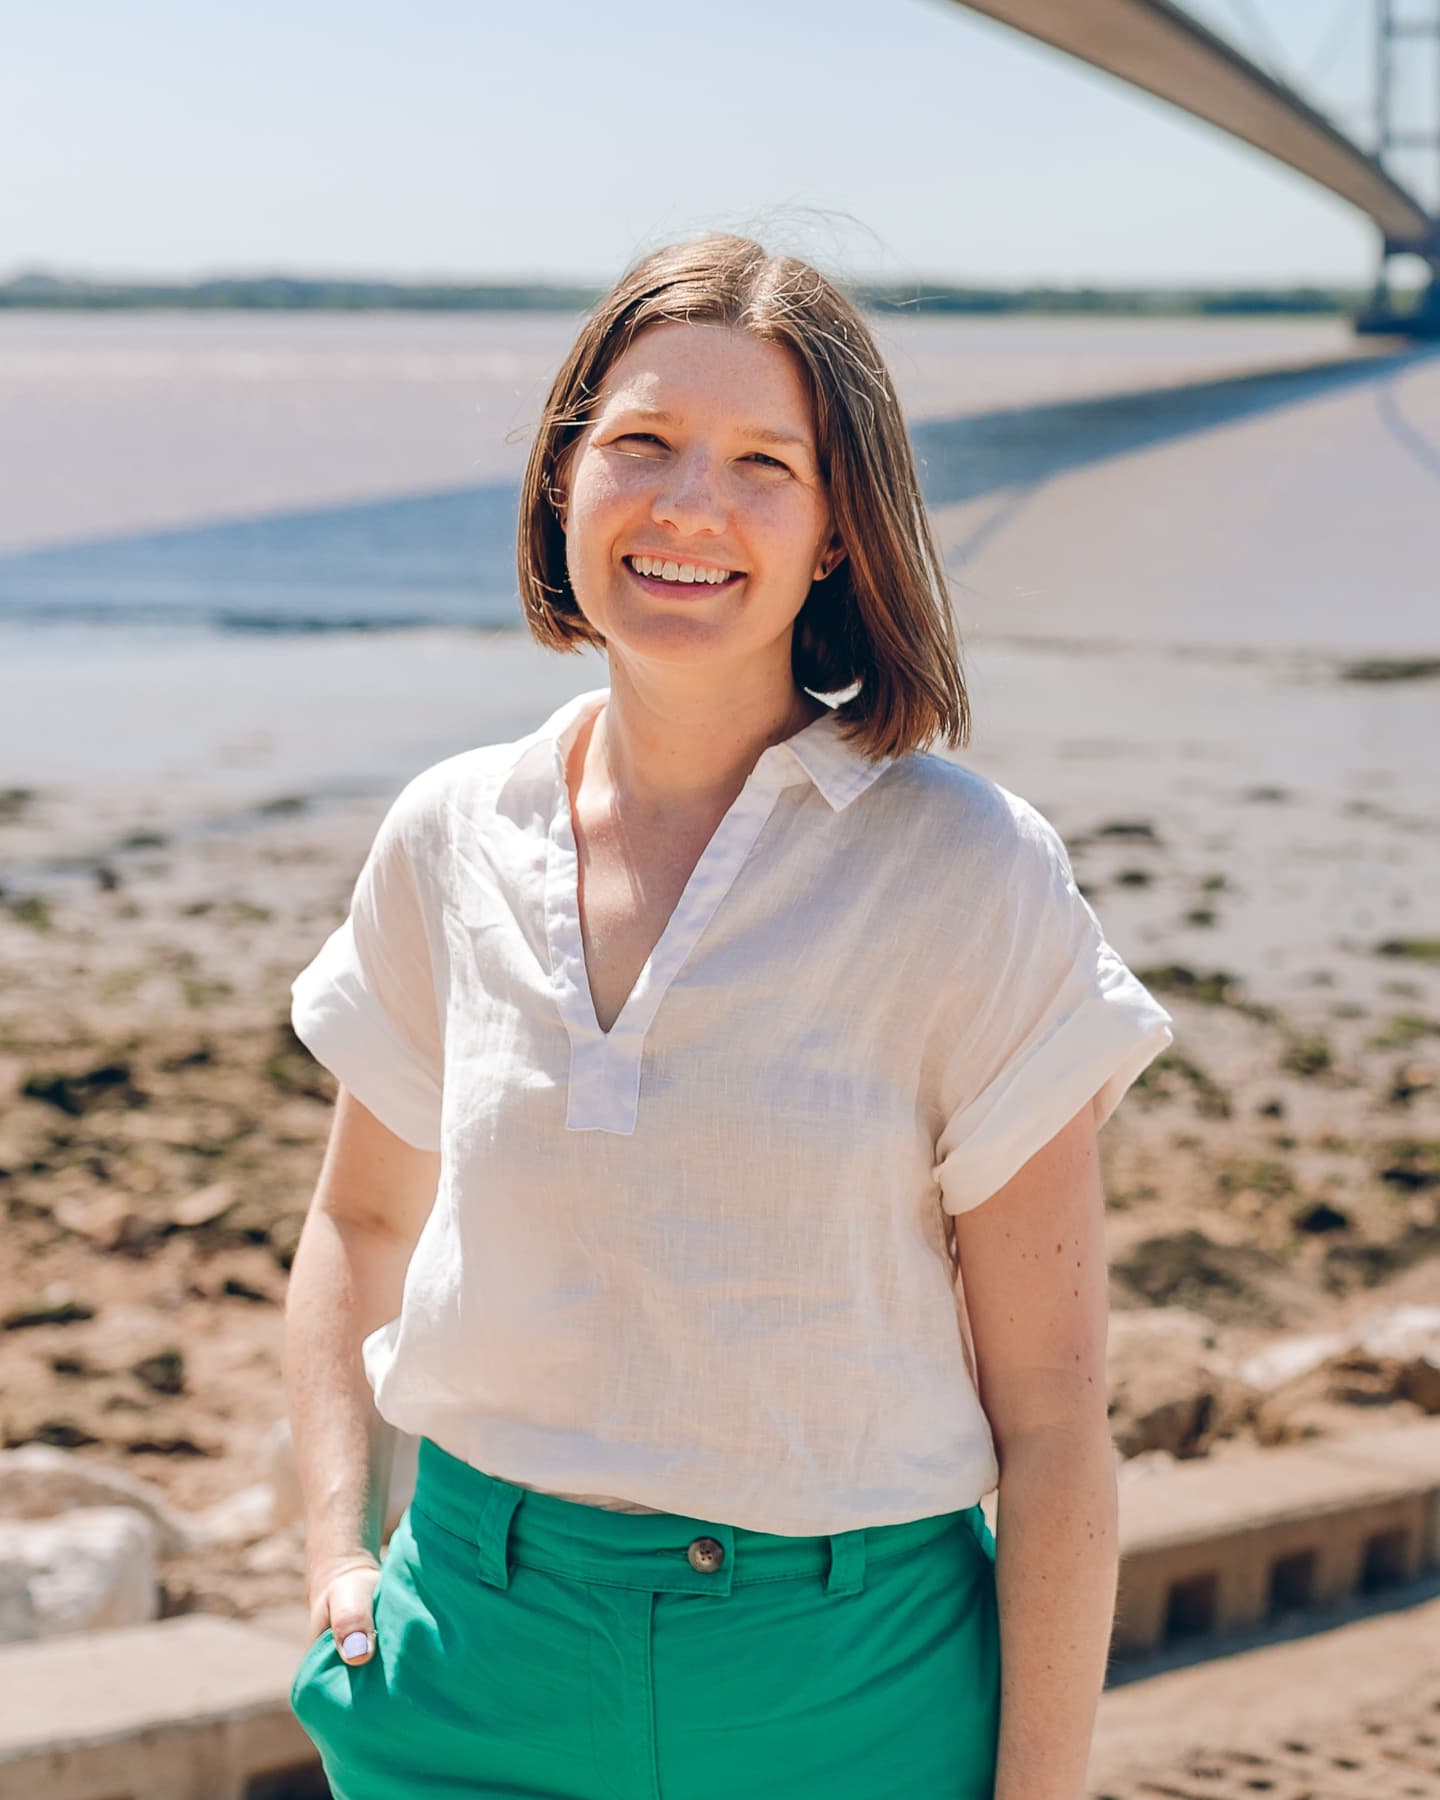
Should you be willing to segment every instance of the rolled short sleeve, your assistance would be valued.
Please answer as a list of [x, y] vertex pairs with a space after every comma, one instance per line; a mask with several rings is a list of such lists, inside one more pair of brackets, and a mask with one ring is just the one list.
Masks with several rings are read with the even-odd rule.
[[422, 778], [418, 777], [395, 799], [380, 826], [354, 886], [348, 915], [291, 984], [294, 1032], [317, 1059], [389, 1129], [418, 1149], [440, 1149], [444, 1050], [438, 989], [417, 862], [424, 857], [427, 840]]
[[983, 942], [975, 946], [985, 975], [965, 1021], [955, 1021], [955, 1045], [947, 1060], [935, 1170], [945, 1212], [969, 1211], [1000, 1188], [1090, 1101], [1097, 1129], [1113, 1114], [1132, 1082], [1173, 1039], [1173, 1019], [1129, 969], [1106, 939], [1097, 916], [1075, 883], [1067, 850], [1053, 826], [1029, 804], [1013, 796], [1015, 835], [1007, 854], [993, 864], [998, 893], [980, 914]]

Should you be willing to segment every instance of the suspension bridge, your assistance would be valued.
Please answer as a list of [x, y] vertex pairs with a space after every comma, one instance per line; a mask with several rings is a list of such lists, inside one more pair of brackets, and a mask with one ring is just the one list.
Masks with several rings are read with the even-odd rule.
[[[1399, 179], [1392, 166], [1396, 152], [1417, 149], [1440, 151], [1440, 90], [1435, 95], [1432, 128], [1402, 128], [1397, 121], [1397, 89], [1406, 46], [1433, 38], [1440, 71], [1440, 0], [1384, 0], [1372, 0], [1375, 50], [1375, 140], [1367, 147], [1355, 141], [1320, 106], [1169, 0], [954, 0], [972, 12], [983, 14], [1148, 92], [1284, 163], [1354, 206], [1374, 223], [1379, 237], [1375, 288], [1353, 322], [1359, 332], [1440, 337], [1440, 215]], [[1430, 272], [1415, 311], [1396, 310], [1389, 279], [1393, 257], [1417, 256]]]

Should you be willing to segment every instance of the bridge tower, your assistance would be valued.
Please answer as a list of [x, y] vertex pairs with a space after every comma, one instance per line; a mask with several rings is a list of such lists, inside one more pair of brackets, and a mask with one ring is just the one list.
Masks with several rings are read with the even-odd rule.
[[[1376, 0], [1375, 35], [1375, 158], [1383, 167], [1397, 149], [1433, 150], [1440, 165], [1440, 0], [1427, 0], [1433, 9], [1428, 17], [1415, 14], [1415, 0]], [[1428, 238], [1406, 241], [1383, 235], [1375, 286], [1369, 302], [1355, 320], [1356, 329], [1363, 332], [1401, 331], [1411, 335], [1440, 336], [1440, 172], [1438, 168]], [[1395, 121], [1398, 47], [1403, 40], [1433, 39], [1436, 50], [1432, 124], [1427, 128], [1398, 128]], [[1419, 254], [1429, 265], [1432, 277], [1416, 314], [1395, 314], [1389, 283], [1389, 259], [1398, 254]]]

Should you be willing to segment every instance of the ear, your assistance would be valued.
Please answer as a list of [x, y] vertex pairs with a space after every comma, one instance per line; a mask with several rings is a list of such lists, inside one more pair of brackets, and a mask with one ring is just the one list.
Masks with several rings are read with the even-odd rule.
[[845, 558], [847, 552], [838, 537], [832, 537], [817, 560], [813, 580], [825, 580]]

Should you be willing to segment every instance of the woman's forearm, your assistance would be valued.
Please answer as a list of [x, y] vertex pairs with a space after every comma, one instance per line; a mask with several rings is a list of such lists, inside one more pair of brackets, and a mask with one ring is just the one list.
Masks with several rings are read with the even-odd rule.
[[411, 1249], [399, 1240], [312, 1206], [293, 1259], [285, 1307], [284, 1362], [293, 1444], [305, 1515], [307, 1574], [368, 1556], [378, 1561], [389, 1491], [395, 1432], [377, 1413], [359, 1353], [363, 1339], [398, 1313]]
[[1108, 1662], [1118, 1579], [1118, 1500], [1114, 1453], [1108, 1430], [1102, 1426], [1080, 1436], [1041, 1434], [1009, 1448], [1002, 1462], [996, 1537], [996, 1575], [1000, 1617], [1002, 1692], [995, 1800], [1084, 1800], [1095, 1716]]

